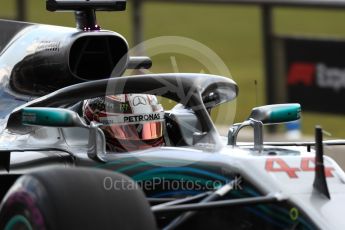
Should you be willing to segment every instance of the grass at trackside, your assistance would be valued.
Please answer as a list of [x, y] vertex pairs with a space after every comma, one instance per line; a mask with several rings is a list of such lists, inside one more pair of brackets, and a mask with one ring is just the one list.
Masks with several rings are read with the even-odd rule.
[[[257, 100], [259, 104], [264, 104], [264, 76], [261, 41], [260, 10], [256, 7], [231, 6], [223, 5], [205, 5], [154, 3], [147, 3], [144, 7], [144, 30], [146, 39], [168, 35], [188, 37], [204, 44], [218, 54], [230, 69], [233, 77], [240, 87], [240, 94], [237, 101], [236, 121], [241, 121], [249, 114], [251, 107], [255, 106]], [[312, 10], [284, 8], [273, 11], [276, 19], [275, 32], [281, 34], [315, 35], [326, 36], [336, 36], [345, 37], [345, 11], [335, 10]], [[345, 116], [334, 116], [323, 114], [318, 114], [303, 112], [303, 131], [309, 134], [313, 132], [313, 127], [316, 123], [321, 125], [334, 136], [345, 137]], [[27, 0], [29, 8], [28, 16], [30, 21], [42, 23], [50, 23], [61, 25], [74, 26], [73, 13], [50, 13], [45, 11], [45, 0]], [[131, 42], [132, 29], [130, 25], [131, 8], [129, 3], [127, 12], [98, 13], [98, 20], [102, 27], [116, 31], [124, 35]], [[173, 71], [170, 60], [165, 57], [156, 56], [154, 60], [153, 72], [169, 72]], [[200, 71], [200, 66], [195, 65], [190, 58], [176, 57], [180, 70], [185, 72]], [[0, 6], [0, 16], [11, 17], [14, 11], [14, 0], [1, 0]], [[254, 80], [258, 80], [258, 98], [256, 99]], [[345, 102], [339, 102], [341, 106], [345, 106]]]

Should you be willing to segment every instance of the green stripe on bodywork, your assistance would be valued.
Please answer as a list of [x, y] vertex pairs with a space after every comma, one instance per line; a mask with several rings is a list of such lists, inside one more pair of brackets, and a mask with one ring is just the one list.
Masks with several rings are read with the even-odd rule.
[[[187, 162], [182, 161], [178, 162], [179, 161], [163, 160], [152, 160], [149, 162], [140, 162], [133, 165], [126, 166], [115, 170], [117, 172], [122, 172], [122, 173], [129, 170], [134, 170], [132, 169], [148, 166], [152, 166], [152, 167], [156, 166], [165, 167], [179, 167], [175, 165], [185, 164], [186, 166]], [[188, 162], [188, 163], [192, 163], [193, 162]]]
[[171, 180], [186, 181], [191, 181], [195, 183], [197, 182], [201, 184], [198, 185], [208, 186], [213, 183], [214, 183], [215, 187], [218, 187], [219, 185], [223, 185], [223, 183], [217, 184], [211, 180], [207, 180], [202, 178], [189, 176], [183, 175], [175, 174], [161, 173], [163, 174], [149, 175], [142, 176], [136, 177], [131, 178], [137, 182], [148, 181], [155, 179], [166, 180]]
[[229, 181], [229, 178], [227, 178], [221, 175], [208, 171], [196, 168], [188, 167], [163, 167], [159, 168], [156, 168], [145, 171], [135, 175], [133, 178], [140, 176], [153, 175], [157, 175], [161, 173], [174, 173], [178, 174], [182, 176], [187, 175], [185, 174], [190, 173], [197, 174], [198, 175], [212, 178], [225, 182]]

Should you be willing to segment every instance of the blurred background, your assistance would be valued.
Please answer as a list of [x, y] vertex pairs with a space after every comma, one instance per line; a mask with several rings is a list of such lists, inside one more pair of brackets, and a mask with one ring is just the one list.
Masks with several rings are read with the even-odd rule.
[[[244, 5], [171, 3], [166, 3], [162, 0], [155, 2], [144, 2], [142, 14], [143, 36], [144, 40], [161, 36], [180, 36], [193, 39], [205, 45], [215, 52], [224, 62], [230, 70], [232, 77], [239, 85], [240, 91], [237, 103], [235, 122], [240, 122], [247, 118], [252, 108], [266, 103], [265, 73], [264, 52], [262, 36], [262, 12], [258, 6]], [[272, 17], [274, 18], [273, 29], [274, 34], [281, 35], [316, 36], [345, 39], [345, 10], [334, 9], [328, 10], [320, 8], [316, 9], [281, 7], [275, 7], [272, 12]], [[315, 123], [320, 125], [335, 138], [345, 138], [345, 114], [324, 113], [303, 111], [303, 106], [301, 129], [304, 135], [313, 135]], [[53, 13], [45, 11], [45, 0], [25, 0], [25, 18], [31, 22], [75, 27], [74, 13], [70, 12]], [[131, 47], [134, 46], [132, 20], [133, 6], [129, 0], [126, 12], [98, 12], [97, 19], [102, 28], [115, 31], [126, 37]], [[15, 19], [17, 15], [17, 5], [15, 0], [1, 0], [0, 7], [0, 18]], [[153, 60], [152, 72], [173, 72], [174, 68], [167, 57], [157, 55]], [[180, 72], [200, 72], [200, 66], [194, 63], [196, 61], [188, 57], [176, 57]], [[341, 107], [345, 107], [344, 98], [334, 98]], [[327, 100], [316, 102], [327, 104]]]

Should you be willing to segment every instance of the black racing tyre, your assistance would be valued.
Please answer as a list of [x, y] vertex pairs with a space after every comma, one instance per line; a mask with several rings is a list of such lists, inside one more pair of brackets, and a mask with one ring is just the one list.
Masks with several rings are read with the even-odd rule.
[[73, 169], [65, 168], [51, 168], [24, 175], [19, 178], [8, 192], [0, 205], [0, 229], [9, 230], [29, 230], [34, 229], [42, 230], [95, 229], [105, 230], [110, 229], [156, 229], [154, 217], [147, 202], [143, 193], [131, 179], [124, 175], [104, 170], [85, 168], [77, 168]]

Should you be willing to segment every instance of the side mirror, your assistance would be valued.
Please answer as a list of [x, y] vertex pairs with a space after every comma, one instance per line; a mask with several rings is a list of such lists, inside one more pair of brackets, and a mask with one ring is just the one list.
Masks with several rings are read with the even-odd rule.
[[66, 109], [58, 108], [36, 107], [27, 107], [22, 109], [22, 124], [26, 125], [35, 126], [40, 126], [62, 128], [74, 127], [85, 128], [89, 130], [89, 141], [87, 155], [88, 153], [89, 158], [99, 161], [104, 161], [103, 159], [106, 153], [106, 149], [105, 148], [106, 144], [105, 137], [103, 131], [99, 128], [100, 124], [92, 121], [90, 125], [85, 124], [84, 122], [76, 112]]
[[33, 107], [22, 108], [22, 124], [26, 125], [37, 126], [61, 127], [82, 127], [87, 128], [88, 126], [82, 121], [77, 113], [73, 111], [66, 109], [59, 108]]
[[253, 108], [251, 113], [249, 117], [249, 119], [253, 119], [259, 121], [260, 121], [264, 124], [273, 124], [287, 122], [296, 120], [300, 119], [301, 112], [301, 108], [300, 104], [296, 103], [292, 103], [288, 104], [278, 104], [262, 106], [254, 108]]
[[237, 137], [240, 130], [245, 127], [250, 126], [254, 128], [254, 149], [261, 152], [263, 148], [263, 124], [275, 124], [297, 120], [301, 117], [301, 108], [300, 104], [296, 103], [291, 103], [289, 104], [276, 104], [257, 107], [252, 109], [252, 111], [248, 119], [241, 123], [235, 124], [230, 127], [228, 134], [228, 145], [232, 145], [235, 146], [237, 141]]

